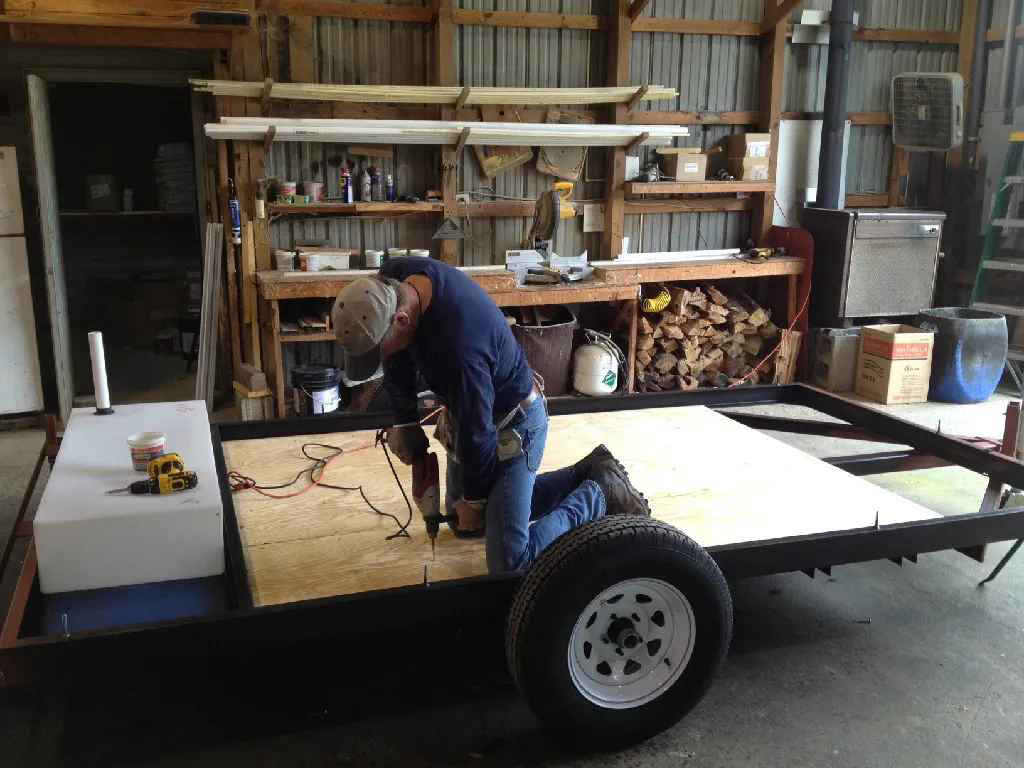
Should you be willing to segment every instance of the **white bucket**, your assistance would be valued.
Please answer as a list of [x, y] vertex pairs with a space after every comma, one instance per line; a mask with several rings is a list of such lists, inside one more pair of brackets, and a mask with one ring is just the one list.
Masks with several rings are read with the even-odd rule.
[[127, 439], [134, 471], [147, 472], [149, 462], [165, 452], [166, 436], [164, 432], [141, 432], [130, 435]]
[[364, 253], [364, 267], [370, 269], [375, 269], [380, 267], [382, 262], [383, 252], [378, 250], [366, 250]]

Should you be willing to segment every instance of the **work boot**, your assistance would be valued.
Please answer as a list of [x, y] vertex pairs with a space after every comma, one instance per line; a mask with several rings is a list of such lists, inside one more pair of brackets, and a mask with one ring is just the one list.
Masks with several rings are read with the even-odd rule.
[[633, 486], [623, 465], [604, 449], [608, 456], [596, 461], [592, 464], [587, 478], [595, 482], [601, 490], [605, 498], [608, 515], [625, 514], [651, 516], [650, 505], [644, 496]]
[[595, 465], [609, 459], [614, 460], [612, 455], [605, 445], [600, 444], [591, 451], [586, 457], [575, 463], [572, 467], [574, 479], [577, 485], [589, 477], [591, 471]]

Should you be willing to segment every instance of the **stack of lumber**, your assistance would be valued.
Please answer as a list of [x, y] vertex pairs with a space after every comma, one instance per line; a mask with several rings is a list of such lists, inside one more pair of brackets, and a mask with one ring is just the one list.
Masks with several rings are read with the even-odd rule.
[[197, 79], [190, 79], [190, 83], [197, 92], [223, 96], [261, 98], [266, 94], [273, 99], [352, 102], [434, 104], [457, 106], [488, 105], [579, 105], [661, 100], [677, 98], [677, 89], [656, 85], [641, 85], [587, 88], [529, 88], [450, 86], [348, 85], [314, 83], [276, 83]]
[[274, 141], [373, 144], [449, 145], [546, 146], [630, 146], [642, 144], [653, 146], [670, 146], [676, 137], [689, 135], [689, 127], [677, 125], [644, 125], [490, 122], [424, 120], [400, 120], [255, 117], [222, 117], [220, 123], [207, 123], [204, 128], [206, 136], [214, 140], [246, 140], [263, 141], [269, 137]]
[[771, 320], [769, 312], [740, 291], [730, 296], [710, 285], [670, 288], [672, 299], [667, 308], [659, 313], [642, 315], [639, 321], [636, 358], [637, 383], [639, 391], [688, 390], [702, 386], [725, 387], [746, 382], [757, 384], [765, 373], [754, 369], [777, 343], [779, 329]]

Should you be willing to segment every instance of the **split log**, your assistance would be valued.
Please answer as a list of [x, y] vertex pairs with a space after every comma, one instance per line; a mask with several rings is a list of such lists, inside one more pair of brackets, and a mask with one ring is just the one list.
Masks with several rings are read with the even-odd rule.
[[779, 334], [779, 327], [769, 320], [757, 328], [758, 334], [763, 338], [767, 340], [773, 339]]
[[648, 366], [652, 361], [652, 357], [647, 351], [641, 350], [636, 353], [636, 360], [638, 364], [641, 368]]
[[655, 358], [653, 362], [654, 368], [661, 374], [665, 374], [676, 367], [678, 363], [678, 358], [670, 353], [662, 353]]
[[717, 305], [726, 305], [730, 298], [727, 296], [712, 285], [704, 285], [704, 290], [712, 302]]
[[743, 345], [746, 352], [751, 355], [759, 355], [761, 351], [763, 343], [763, 338], [759, 335], [746, 336]]
[[686, 375], [690, 373], [690, 367], [685, 360], [680, 359], [677, 364], [676, 370], [679, 375]]
[[745, 352], [744, 344], [740, 343], [731, 343], [722, 347], [724, 354], [731, 358], [735, 359], [742, 358]]
[[641, 335], [652, 335], [655, 326], [645, 316], [641, 316], [638, 321], [638, 333]]
[[679, 341], [672, 338], [662, 338], [657, 341], [657, 343], [663, 351], [668, 353], [676, 351], [679, 346]]
[[681, 319], [679, 315], [669, 311], [663, 311], [661, 314], [661, 318], [659, 322], [660, 325], [678, 325]]
[[[684, 338], [685, 332], [683, 328], [677, 325], [667, 325], [662, 328], [664, 335], [667, 337], [675, 339], [680, 339]], [[696, 321], [686, 321], [689, 322], [698, 322]]]
[[742, 333], [749, 329], [752, 330], [754, 328], [747, 323], [743, 321], [731, 321], [730, 329], [733, 334]]
[[654, 346], [655, 340], [652, 335], [642, 335], [637, 338], [636, 346], [637, 350], [644, 351], [652, 349]]
[[750, 366], [747, 365], [745, 360], [741, 357], [732, 358], [727, 357], [723, 365], [722, 369], [728, 376], [733, 377], [741, 376], [745, 373], [750, 370]]
[[700, 347], [698, 343], [691, 338], [687, 338], [682, 341], [681, 349], [685, 358], [688, 363], [691, 363], [697, 359], [700, 354]]
[[658, 326], [653, 329], [652, 336], [655, 340], [656, 339], [662, 338], [664, 334], [663, 335], [662, 327]]
[[673, 374], [664, 374], [658, 379], [658, 383], [662, 390], [667, 390], [674, 389], [678, 386], [677, 381], [677, 376]]
[[689, 375], [686, 375], [677, 377], [677, 383], [680, 390], [693, 390], [699, 388], [699, 382], [697, 378]]
[[697, 335], [712, 324], [707, 319], [701, 318], [696, 318], [682, 323], [680, 327], [683, 333], [687, 335]]
[[679, 315], [684, 314], [685, 308], [689, 306], [700, 308], [706, 307], [707, 303], [707, 297], [698, 286], [692, 289], [680, 288], [671, 289], [672, 299], [668, 308], [672, 313]]

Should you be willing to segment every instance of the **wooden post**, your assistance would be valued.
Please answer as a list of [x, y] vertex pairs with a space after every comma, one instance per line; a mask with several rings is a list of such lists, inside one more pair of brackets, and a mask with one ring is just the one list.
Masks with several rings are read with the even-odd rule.
[[630, 317], [630, 325], [629, 323], [626, 369], [626, 392], [632, 394], [635, 390], [636, 349], [639, 307], [639, 300], [634, 299], [627, 302], [628, 310]]
[[[978, 0], [963, 0], [958, 49], [958, 72], [963, 77], [964, 85], [964, 103], [968, 105], [975, 96], [974, 89], [977, 85], [971, 82], [972, 62], [974, 54], [976, 27], [978, 11]], [[966, 136], [962, 146], [959, 150], [947, 153], [947, 167], [954, 168], [965, 165], [969, 144]]]
[[314, 18], [307, 16], [289, 16], [288, 22], [289, 60], [290, 78], [292, 82], [312, 83], [317, 81], [314, 65], [313, 49], [314, 41]]
[[[771, 133], [769, 169], [769, 178], [774, 181], [776, 176], [779, 126], [781, 114], [786, 38], [786, 24], [777, 23], [760, 38], [760, 111], [759, 130]], [[754, 208], [751, 225], [751, 235], [756, 242], [761, 243], [772, 223], [775, 200], [773, 192], [759, 193], [760, 201]], [[774, 0], [765, 0], [764, 18], [777, 13]]]
[[[624, 195], [626, 148], [617, 146], [609, 151], [606, 184], [605, 222], [602, 240], [603, 258], [616, 259], [621, 252], [624, 223], [625, 204]], [[630, 59], [632, 36], [632, 24], [629, 14], [629, 0], [614, 0], [615, 10], [609, 22], [608, 42], [610, 54], [608, 86], [622, 86], [630, 84]], [[628, 104], [617, 104], [612, 109], [612, 122], [619, 124], [628, 122]]]
[[229, 190], [228, 186], [229, 172], [227, 142], [216, 142], [218, 153], [219, 197], [225, 240], [225, 260], [228, 327], [230, 332], [229, 339], [233, 376], [239, 370], [241, 363], [241, 352], [237, 294], [234, 282], [234, 246], [231, 235], [231, 219], [228, 207]]
[[[455, 26], [453, 20], [453, 0], [434, 0], [435, 17], [433, 42], [434, 62], [433, 84], [443, 86], [458, 85], [454, 67], [454, 50]], [[456, 205], [456, 195], [458, 180], [458, 164], [461, 151], [451, 146], [443, 146], [440, 151], [440, 179], [445, 217], [453, 217], [457, 216]], [[445, 263], [455, 265], [459, 263], [458, 241], [443, 239], [438, 241], [439, 257]], [[454, 118], [455, 110], [450, 107], [441, 107], [440, 112], [440, 120], [450, 120]]]

